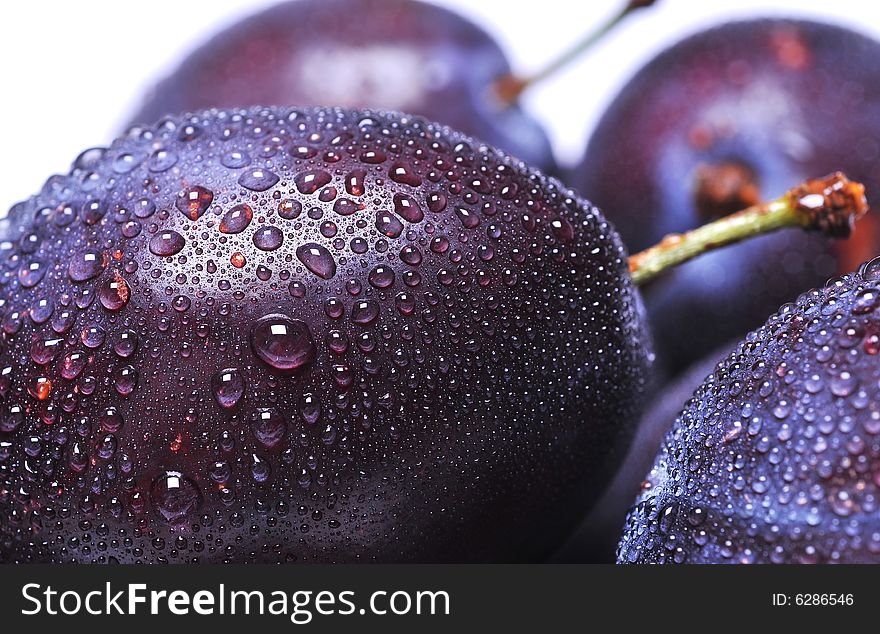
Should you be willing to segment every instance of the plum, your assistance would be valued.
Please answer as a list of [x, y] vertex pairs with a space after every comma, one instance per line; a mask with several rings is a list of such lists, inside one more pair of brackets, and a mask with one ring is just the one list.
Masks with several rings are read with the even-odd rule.
[[641, 307], [618, 235], [601, 213], [554, 180], [497, 150], [422, 118], [373, 110], [256, 108], [199, 112], [133, 128], [108, 148], [83, 151], [68, 175], [50, 177], [39, 194], [11, 209], [0, 244], [0, 558], [9, 562], [198, 562], [507, 561], [539, 559], [555, 548], [601, 490], [628, 442], [653, 358]]
[[[658, 55], [621, 90], [594, 131], [580, 165], [570, 175], [569, 182], [604, 211], [632, 250], [643, 249], [668, 233], [690, 229], [708, 219], [777, 196], [797, 180], [839, 169], [865, 184], [871, 206], [880, 204], [880, 54], [879, 42], [845, 28], [803, 20], [753, 19], [721, 25], [691, 36]], [[675, 271], [644, 291], [660, 366], [673, 376], [708, 352], [760, 325], [778, 306], [833, 275], [848, 271], [880, 252], [880, 230], [875, 219], [867, 217], [856, 239], [834, 248], [820, 239], [793, 233], [769, 236], [704, 257]]]
[[763, 326], [747, 335], [688, 400], [667, 436], [636, 505], [628, 516], [618, 551], [619, 563], [880, 563], [880, 382], [880, 257], [779, 309]]
[[495, 81], [510, 74], [509, 62], [500, 47], [488, 33], [456, 12], [417, 0], [291, 0], [252, 15], [219, 33], [196, 49], [166, 78], [150, 90], [133, 123], [151, 122], [163, 115], [199, 109], [259, 105], [367, 107], [415, 113], [453, 127], [485, 141], [547, 171], [555, 167], [551, 146], [542, 127], [516, 104], [501, 98], [494, 88]]

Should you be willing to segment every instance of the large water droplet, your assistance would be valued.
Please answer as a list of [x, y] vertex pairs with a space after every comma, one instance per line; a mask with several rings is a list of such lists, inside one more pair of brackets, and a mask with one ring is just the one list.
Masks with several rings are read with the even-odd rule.
[[138, 372], [132, 365], [126, 365], [121, 368], [115, 373], [114, 380], [114, 384], [117, 391], [120, 395], [125, 396], [129, 395], [137, 385], [138, 381]]
[[32, 306], [29, 313], [31, 320], [36, 324], [42, 324], [49, 320], [54, 310], [54, 305], [51, 299], [45, 298], [40, 298]]
[[133, 205], [133, 213], [138, 218], [146, 218], [152, 216], [156, 210], [156, 206], [153, 201], [146, 199], [140, 199]]
[[427, 200], [427, 204], [430, 211], [434, 213], [438, 213], [444, 210], [447, 204], [447, 196], [442, 192], [435, 192], [428, 195]]
[[281, 314], [273, 314], [260, 318], [251, 329], [251, 345], [256, 356], [271, 367], [286, 371], [293, 371], [313, 362], [316, 357], [316, 350], [311, 333], [306, 323], [300, 320], [295, 320]]
[[869, 281], [880, 280], [880, 255], [865, 263], [860, 267], [859, 272], [864, 279]]
[[102, 327], [95, 325], [84, 328], [81, 333], [80, 339], [84, 345], [90, 348], [97, 348], [104, 344], [106, 336], [106, 332]]
[[416, 266], [420, 264], [422, 260], [422, 255], [417, 247], [410, 245], [406, 245], [401, 249], [400, 258], [403, 262], [412, 266]]
[[416, 307], [416, 303], [414, 298], [410, 293], [402, 292], [395, 295], [395, 305], [400, 313], [404, 315], [409, 315], [413, 313]]
[[296, 253], [298, 258], [310, 272], [324, 279], [330, 279], [336, 275], [336, 263], [331, 253], [324, 247], [315, 243], [306, 243], [297, 248]]
[[178, 157], [176, 153], [162, 149], [158, 149], [151, 156], [148, 163], [148, 167], [150, 171], [158, 173], [166, 171], [175, 165], [178, 161]]
[[550, 225], [552, 230], [560, 242], [566, 243], [571, 241], [574, 237], [574, 228], [568, 220], [562, 217], [558, 218], [558, 219], [551, 221]]
[[138, 336], [133, 330], [126, 330], [121, 333], [113, 345], [113, 349], [116, 354], [122, 358], [126, 358], [132, 355], [137, 348], [138, 342]]
[[403, 225], [399, 219], [390, 213], [381, 211], [377, 212], [375, 226], [380, 233], [390, 238], [398, 238], [403, 232]]
[[258, 408], [254, 413], [251, 422], [251, 430], [256, 440], [263, 445], [270, 448], [278, 445], [283, 439], [286, 433], [286, 426], [283, 417], [273, 408]]
[[264, 482], [270, 478], [271, 474], [271, 467], [267, 461], [254, 454], [252, 454], [251, 474], [254, 481], [257, 482]]
[[51, 380], [47, 377], [34, 377], [29, 382], [27, 388], [29, 393], [38, 400], [43, 401], [50, 395], [53, 385]]
[[[10, 335], [16, 334], [22, 328], [22, 316], [20, 312], [14, 310], [4, 315], [0, 323], [4, 332]], [[61, 332], [56, 329], [56, 332]]]
[[219, 229], [222, 233], [229, 234], [237, 234], [244, 230], [250, 223], [253, 217], [253, 212], [251, 207], [247, 204], [243, 203], [235, 206], [225, 213], [219, 225]]
[[[379, 164], [383, 162], [387, 159], [387, 155], [382, 150], [374, 148], [363, 152], [360, 154], [359, 158], [362, 162], [370, 164]], [[372, 123], [372, 119], [368, 121]]]
[[424, 218], [424, 214], [418, 202], [410, 196], [399, 194], [395, 194], [393, 198], [394, 212], [409, 222], [414, 223], [421, 222]]
[[294, 181], [299, 191], [303, 194], [311, 194], [330, 182], [332, 178], [331, 174], [323, 170], [309, 170], [296, 175]]
[[42, 280], [46, 273], [47, 268], [44, 263], [38, 260], [35, 260], [27, 264], [23, 264], [19, 269], [18, 274], [18, 280], [22, 287], [27, 288], [31, 288], [35, 286]]
[[283, 242], [284, 238], [283, 232], [278, 227], [272, 226], [266, 226], [259, 229], [253, 234], [253, 242], [256, 247], [264, 251], [271, 251], [279, 248]]
[[209, 190], [200, 186], [196, 186], [187, 190], [182, 196], [178, 197], [176, 204], [177, 209], [185, 216], [191, 220], [196, 221], [205, 213], [210, 206], [213, 200], [213, 193]]
[[113, 277], [105, 281], [100, 287], [98, 292], [98, 296], [101, 303], [107, 310], [113, 311], [117, 311], [123, 308], [127, 303], [129, 299], [130, 293], [128, 285], [119, 273], [114, 271]]
[[422, 181], [421, 177], [409, 166], [399, 162], [393, 164], [389, 170], [389, 175], [393, 181], [415, 187], [420, 185]]
[[279, 176], [268, 170], [260, 168], [245, 171], [239, 178], [238, 183], [242, 186], [253, 191], [261, 192], [265, 191], [275, 185], [279, 180]]
[[233, 266], [237, 268], [242, 268], [246, 263], [246, 257], [241, 252], [237, 251], [232, 253], [230, 257], [230, 261]]
[[9, 433], [15, 432], [21, 425], [24, 420], [24, 410], [22, 406], [14, 403], [5, 407], [2, 417], [0, 417], [0, 432]]
[[479, 217], [476, 212], [459, 206], [456, 210], [456, 214], [464, 227], [468, 229], [473, 229], [479, 225], [480, 221]]
[[165, 230], [154, 235], [151, 239], [149, 245], [149, 250], [155, 255], [164, 257], [174, 255], [181, 251], [185, 245], [185, 240], [182, 235], [172, 230]]
[[176, 526], [186, 523], [191, 520], [202, 504], [202, 495], [195, 482], [178, 471], [166, 471], [153, 481], [150, 490], [150, 497], [153, 508], [158, 516], [167, 524]]
[[348, 194], [353, 196], [360, 197], [365, 193], [365, 188], [366, 170], [354, 169], [345, 177], [345, 188]]
[[95, 277], [101, 273], [106, 265], [107, 261], [101, 251], [95, 250], [89, 249], [78, 252], [74, 255], [71, 260], [68, 267], [68, 274], [71, 280], [75, 282], [81, 282]]
[[61, 365], [61, 373], [62, 377], [69, 380], [73, 380], [79, 377], [88, 362], [87, 356], [83, 352], [75, 351], [64, 356]]
[[352, 308], [351, 315], [351, 320], [360, 325], [370, 325], [377, 319], [380, 311], [378, 302], [371, 299], [356, 302]]
[[287, 199], [280, 202], [278, 206], [278, 215], [282, 218], [288, 220], [294, 219], [298, 217], [302, 210], [302, 205], [299, 201]]
[[226, 409], [232, 408], [236, 406], [243, 395], [245, 390], [245, 383], [240, 371], [236, 368], [228, 368], [220, 371], [215, 374], [212, 379], [211, 386], [212, 393], [217, 403], [222, 407]]
[[226, 483], [229, 479], [231, 475], [231, 468], [228, 462], [224, 461], [217, 461], [211, 465], [208, 472], [210, 479], [216, 483]]
[[371, 285], [377, 288], [383, 289], [392, 286], [394, 282], [395, 276], [393, 269], [386, 265], [378, 265], [371, 270], [368, 276], [368, 280]]
[[88, 225], [95, 225], [101, 220], [106, 213], [107, 207], [103, 201], [91, 200], [93, 201], [87, 201], [82, 207], [79, 214], [84, 223]]
[[86, 171], [95, 169], [99, 163], [107, 153], [107, 149], [102, 147], [94, 147], [83, 151], [75, 160], [73, 166], [77, 169]]
[[63, 349], [63, 339], [45, 339], [38, 338], [31, 344], [30, 354], [33, 361], [40, 365], [45, 365], [49, 363], [59, 356]]
[[97, 421], [101, 427], [101, 429], [107, 432], [114, 433], [120, 430], [124, 423], [124, 419], [120, 412], [114, 407], [109, 407], [100, 412]]
[[22, 253], [31, 254], [35, 252], [38, 249], [42, 242], [41, 238], [35, 233], [28, 233], [19, 240], [19, 248]]
[[866, 314], [874, 311], [880, 304], [880, 290], [873, 288], [868, 288], [859, 292], [856, 298], [856, 301], [853, 306], [853, 314]]
[[858, 386], [859, 382], [857, 378], [848, 371], [843, 371], [830, 379], [829, 384], [832, 393], [837, 396], [842, 397], [848, 396], [853, 393]]
[[251, 157], [246, 152], [238, 151], [229, 151], [221, 157], [221, 163], [226, 167], [233, 169], [237, 169], [245, 167], [251, 163]]
[[340, 215], [345, 216], [351, 215], [364, 208], [363, 204], [355, 202], [346, 198], [340, 198], [335, 201], [333, 208], [334, 212]]

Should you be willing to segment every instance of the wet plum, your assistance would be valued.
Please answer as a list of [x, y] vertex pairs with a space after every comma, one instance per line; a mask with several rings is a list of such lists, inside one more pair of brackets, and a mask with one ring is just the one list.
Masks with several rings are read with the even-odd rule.
[[56, 562], [513, 561], [539, 558], [556, 547], [604, 485], [628, 439], [652, 359], [639, 298], [628, 275], [626, 253], [615, 231], [597, 210], [543, 174], [462, 134], [420, 118], [372, 111], [256, 108], [206, 111], [133, 128], [108, 148], [84, 151], [67, 175], [51, 177], [38, 195], [11, 208], [0, 238], [0, 560]]

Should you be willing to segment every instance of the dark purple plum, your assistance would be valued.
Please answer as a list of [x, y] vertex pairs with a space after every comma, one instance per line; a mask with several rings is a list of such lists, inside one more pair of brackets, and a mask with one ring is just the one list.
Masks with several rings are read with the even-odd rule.
[[714, 369], [720, 359], [735, 346], [731, 344], [701, 360], [664, 386], [655, 396], [650, 399], [638, 424], [635, 435], [623, 461], [610, 483], [576, 531], [554, 556], [554, 560], [563, 562], [610, 563], [615, 562], [615, 552], [626, 517], [645, 480], [645, 475], [651, 468], [663, 439], [672, 426], [684, 403], [688, 400]]
[[880, 257], [851, 274], [832, 280], [826, 287], [806, 293], [774, 314], [761, 328], [750, 333], [693, 394], [669, 431], [635, 508], [630, 512], [618, 552], [619, 563], [880, 563], [880, 347]]
[[[880, 64], [880, 43], [847, 29], [808, 21], [761, 19], [727, 24], [693, 35], [657, 56], [624, 87], [595, 129], [582, 161], [570, 177], [571, 184], [606, 212], [633, 252], [655, 243], [665, 234], [690, 229], [708, 219], [777, 196], [797, 180], [839, 169], [866, 185], [871, 205], [880, 206]], [[848, 271], [880, 251], [880, 230], [875, 219], [865, 218], [855, 239], [834, 249], [821, 239], [793, 233], [777, 234], [722, 250], [688, 264], [645, 289], [645, 300], [656, 342], [659, 364], [674, 375], [705, 354], [757, 326], [778, 306], [836, 274]]]
[[553, 180], [470, 138], [419, 118], [371, 111], [254, 109], [202, 112], [132, 129], [109, 148], [84, 151], [68, 175], [51, 177], [38, 195], [11, 209], [0, 248], [0, 560], [15, 562], [163, 562], [511, 561], [538, 559], [556, 547], [603, 487], [628, 441], [652, 358], [639, 297], [628, 274], [626, 251], [601, 213]]
[[414, 0], [292, 0], [257, 13], [220, 32], [192, 52], [177, 68], [151, 91], [133, 122], [152, 122], [164, 115], [208, 108], [272, 105], [364, 107], [415, 113], [454, 127], [548, 171], [554, 164], [550, 143], [540, 125], [518, 106], [505, 103], [493, 89], [495, 81], [510, 74], [510, 66], [505, 54], [489, 34], [462, 16], [441, 7]]

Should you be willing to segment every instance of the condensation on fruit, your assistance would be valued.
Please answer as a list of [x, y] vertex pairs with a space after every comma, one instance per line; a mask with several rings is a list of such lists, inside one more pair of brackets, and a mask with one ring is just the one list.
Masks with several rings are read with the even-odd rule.
[[[647, 376], [649, 346], [619, 239], [599, 213], [550, 178], [446, 128], [401, 115], [335, 110], [252, 109], [208, 112], [134, 128], [108, 148], [88, 150], [78, 157], [69, 175], [51, 178], [38, 196], [12, 207], [0, 249], [0, 560], [134, 562], [428, 560], [532, 557], [546, 548], [548, 532], [562, 531], [583, 513], [582, 482], [606, 478], [605, 459], [613, 441], [601, 423], [629, 418]], [[505, 538], [486, 522], [489, 516], [510, 527]], [[547, 519], [540, 528], [525, 520], [536, 515]]]

